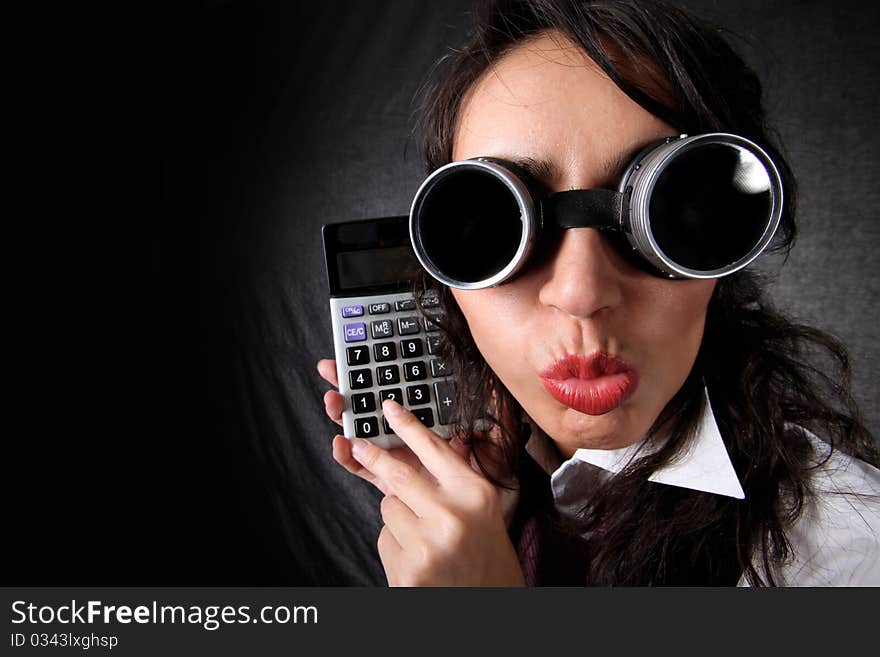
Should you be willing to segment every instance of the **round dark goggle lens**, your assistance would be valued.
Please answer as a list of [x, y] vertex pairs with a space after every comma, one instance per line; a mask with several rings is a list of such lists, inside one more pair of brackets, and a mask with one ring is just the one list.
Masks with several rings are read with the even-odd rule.
[[485, 169], [461, 167], [450, 171], [425, 192], [415, 211], [415, 227], [423, 254], [438, 272], [450, 279], [465, 283], [474, 283], [488, 279], [508, 265], [517, 253], [522, 237], [523, 228], [521, 212], [515, 196], [503, 181]]
[[652, 190], [649, 210], [650, 230], [659, 249], [676, 264], [696, 271], [714, 271], [736, 263], [749, 255], [761, 240], [771, 221], [773, 202], [771, 177], [764, 164], [752, 152], [732, 144], [709, 143], [678, 153], [660, 173]]

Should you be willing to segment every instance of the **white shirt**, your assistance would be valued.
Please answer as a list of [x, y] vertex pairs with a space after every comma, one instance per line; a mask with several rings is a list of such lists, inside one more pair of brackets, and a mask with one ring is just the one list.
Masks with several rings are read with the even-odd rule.
[[[774, 580], [781, 586], [880, 586], [880, 470], [836, 450], [825, 460], [831, 447], [806, 431], [819, 458], [812, 482], [815, 494], [805, 499], [802, 512], [787, 533], [793, 552], [791, 559], [773, 571]], [[642, 441], [628, 447], [612, 450], [578, 449], [570, 459], [561, 463], [558, 454], [549, 439], [539, 430], [534, 430], [526, 448], [539, 465], [551, 475], [551, 488], [557, 508], [562, 515], [572, 515], [580, 508], [583, 491], [595, 485], [597, 477], [612, 477], [648, 446]], [[743, 499], [744, 494], [721, 437], [707, 397], [699, 428], [687, 452], [676, 463], [663, 466], [653, 473], [649, 480], [658, 484], [683, 487]], [[749, 586], [743, 577], [738, 585]]]

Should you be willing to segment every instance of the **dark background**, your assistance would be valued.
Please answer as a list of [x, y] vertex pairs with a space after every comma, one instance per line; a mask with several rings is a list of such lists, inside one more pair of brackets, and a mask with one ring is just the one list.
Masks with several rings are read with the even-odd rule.
[[[329, 453], [334, 426], [324, 416], [315, 361], [332, 353], [320, 226], [328, 222], [405, 213], [423, 172], [410, 132], [416, 87], [445, 47], [460, 42], [470, 2], [247, 2], [217, 0], [130, 8], [49, 10], [32, 24], [14, 63], [22, 90], [12, 103], [20, 114], [11, 131], [22, 148], [10, 194], [19, 200], [6, 250], [13, 265], [11, 339], [7, 481], [6, 585], [378, 584], [384, 581], [374, 545], [379, 526], [377, 493], [336, 466]], [[879, 10], [854, 1], [714, 2], [691, 0], [686, 4], [742, 36], [735, 42], [764, 79], [767, 104], [799, 180], [801, 236], [789, 261], [765, 260], [778, 304], [792, 315], [838, 335], [851, 349], [858, 397], [875, 436], [880, 428], [876, 375], [880, 361], [876, 311], [878, 260], [876, 91], [880, 87]]]

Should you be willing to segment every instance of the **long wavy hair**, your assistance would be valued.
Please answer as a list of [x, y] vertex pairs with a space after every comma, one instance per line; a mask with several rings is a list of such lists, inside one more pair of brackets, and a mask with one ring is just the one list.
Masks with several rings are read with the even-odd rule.
[[[793, 322], [772, 307], [758, 273], [744, 270], [719, 280], [709, 305], [703, 341], [692, 373], [655, 422], [649, 437], [664, 429], [661, 449], [636, 459], [623, 472], [589, 492], [577, 521], [563, 520], [554, 511], [547, 478], [524, 453], [528, 418], [482, 357], [448, 288], [440, 288], [445, 355], [458, 374], [459, 432], [470, 441], [475, 461], [496, 484], [520, 488], [519, 528], [530, 518], [537, 521], [549, 559], [544, 560], [539, 583], [621, 585], [690, 584], [735, 584], [742, 576], [752, 585], [775, 585], [773, 569], [792, 555], [786, 533], [811, 493], [810, 475], [819, 460], [804, 429], [820, 436], [834, 448], [876, 465], [879, 460], [874, 440], [864, 425], [850, 390], [850, 369], [845, 348], [833, 336]], [[795, 238], [795, 178], [765, 120], [759, 80], [717, 29], [676, 7], [654, 0], [495, 0], [477, 5], [473, 30], [466, 44], [440, 60], [422, 90], [416, 129], [428, 173], [451, 160], [455, 129], [463, 98], [481, 76], [508, 51], [549, 30], [558, 31], [580, 47], [632, 100], [684, 133], [732, 132], [762, 145], [779, 166], [785, 187], [784, 214], [772, 249], [787, 254]], [[652, 471], [682, 455], [694, 435], [704, 404], [703, 387], [707, 388], [718, 425], [745, 493], [745, 501], [647, 482]], [[416, 283], [416, 298], [437, 284], [425, 276]]]

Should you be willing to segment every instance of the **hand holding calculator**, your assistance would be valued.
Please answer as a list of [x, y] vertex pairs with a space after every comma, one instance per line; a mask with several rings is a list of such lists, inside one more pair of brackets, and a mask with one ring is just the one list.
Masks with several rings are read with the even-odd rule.
[[[324, 225], [323, 236], [330, 294], [331, 319], [339, 389], [344, 401], [342, 424], [346, 438], [366, 438], [383, 447], [403, 445], [382, 416], [381, 405], [385, 399], [393, 399], [409, 409], [426, 426], [440, 436], [449, 437], [456, 410], [454, 374], [440, 353], [441, 335], [436, 325], [419, 311], [412, 295], [412, 281], [419, 267], [410, 245], [407, 216], [401, 216]], [[429, 296], [421, 301], [427, 313], [438, 305], [437, 299]]]

